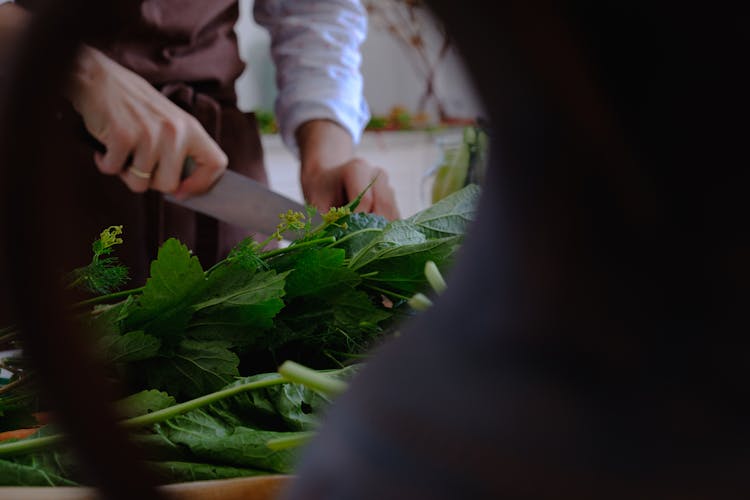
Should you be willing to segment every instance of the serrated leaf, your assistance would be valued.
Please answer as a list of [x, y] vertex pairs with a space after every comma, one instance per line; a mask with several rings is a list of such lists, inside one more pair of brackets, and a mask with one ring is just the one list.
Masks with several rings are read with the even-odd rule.
[[427, 237], [432, 239], [465, 234], [468, 226], [474, 218], [479, 200], [480, 190], [479, 186], [471, 184], [447, 196], [428, 208], [410, 217], [406, 221], [418, 227]]
[[183, 331], [192, 314], [190, 307], [193, 298], [200, 294], [206, 282], [202, 268], [197, 258], [191, 255], [187, 247], [172, 237], [160, 247], [157, 259], [151, 263], [151, 274], [145, 286], [142, 294], [137, 300], [137, 306], [132, 309], [126, 321], [128, 329], [143, 329], [148, 333], [161, 338], [177, 334]]
[[321, 248], [319, 249], [311, 249], [300, 253], [294, 264], [293, 272], [287, 277], [286, 294], [288, 298], [316, 295], [322, 296], [355, 287], [360, 281], [359, 275], [344, 265], [345, 259], [345, 250], [333, 248]]
[[393, 221], [375, 238], [367, 245], [351, 258], [349, 265], [351, 269], [357, 270], [377, 259], [384, 253], [395, 248], [399, 247], [424, 243], [427, 239], [425, 235], [413, 224], [403, 221]]
[[287, 435], [287, 433], [262, 430], [241, 426], [230, 426], [219, 418], [203, 410], [196, 410], [174, 418], [162, 426], [165, 433], [171, 441], [186, 446], [199, 459], [233, 466], [257, 468], [271, 472], [288, 473], [292, 471], [295, 454], [289, 450], [273, 451], [266, 446], [267, 440]]
[[273, 319], [285, 305], [281, 298], [285, 292], [285, 279], [288, 273], [278, 273], [274, 271], [262, 272], [239, 278], [235, 277], [243, 271], [238, 268], [238, 272], [224, 274], [214, 282], [203, 296], [204, 300], [195, 306], [196, 312], [187, 333], [192, 338], [197, 339], [229, 341], [233, 346], [244, 346], [253, 343], [256, 335], [273, 326]]
[[176, 399], [165, 392], [151, 389], [139, 392], [122, 399], [118, 400], [115, 404], [116, 411], [119, 416], [124, 419], [143, 415], [167, 408], [176, 404]]
[[142, 331], [134, 331], [121, 335], [107, 335], [101, 338], [99, 345], [104, 359], [112, 363], [121, 363], [145, 360], [154, 357], [158, 352], [162, 342], [156, 337], [149, 335]]
[[388, 223], [387, 219], [376, 214], [359, 212], [355, 212], [343, 218], [339, 221], [339, 225], [328, 228], [325, 234], [335, 237], [337, 241], [335, 247], [345, 249], [346, 255], [350, 257], [358, 252], [367, 245], [382, 232]]
[[200, 341], [187, 339], [180, 342], [174, 352], [144, 362], [141, 366], [146, 376], [148, 386], [165, 391], [180, 400], [194, 398], [220, 389], [238, 375], [239, 357], [229, 350], [230, 343], [222, 341]]
[[288, 273], [278, 273], [274, 270], [256, 273], [244, 277], [239, 269], [235, 273], [229, 267], [219, 278], [209, 281], [207, 289], [202, 296], [202, 300], [193, 306], [196, 311], [207, 310], [219, 306], [230, 308], [239, 306], [254, 305], [280, 298], [284, 295], [285, 280]]
[[419, 244], [391, 248], [384, 251], [359, 271], [377, 273], [373, 276], [366, 278], [366, 282], [374, 284], [380, 287], [406, 295], [410, 295], [424, 290], [427, 282], [424, 273], [425, 263], [430, 260], [436, 262], [441, 271], [446, 271], [451, 259], [462, 240], [460, 236], [425, 241]]
[[346, 332], [377, 332], [379, 323], [391, 317], [392, 313], [385, 309], [375, 305], [367, 294], [361, 291], [356, 291], [351, 293], [342, 294], [332, 303], [333, 307], [334, 321], [335, 326]]

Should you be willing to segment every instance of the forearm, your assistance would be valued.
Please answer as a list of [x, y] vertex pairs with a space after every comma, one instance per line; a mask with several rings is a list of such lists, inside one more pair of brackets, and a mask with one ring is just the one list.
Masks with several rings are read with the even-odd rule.
[[272, 43], [271, 52], [275, 65], [279, 91], [275, 108], [284, 142], [297, 154], [296, 131], [302, 124], [314, 120], [331, 120], [341, 125], [349, 134], [356, 145], [363, 129], [369, 118], [369, 110], [363, 96], [363, 82], [360, 70], [361, 56], [358, 48], [366, 36], [367, 15], [363, 5], [358, 0], [323, 0], [316, 2], [301, 0], [255, 0], [254, 9], [255, 20], [269, 31]]

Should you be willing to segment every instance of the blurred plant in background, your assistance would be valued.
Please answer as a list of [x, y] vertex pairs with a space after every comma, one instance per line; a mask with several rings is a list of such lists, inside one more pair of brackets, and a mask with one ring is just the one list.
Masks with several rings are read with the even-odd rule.
[[257, 110], [254, 112], [257, 121], [259, 130], [263, 134], [273, 134], [278, 133], [278, 126], [275, 117], [274, 113], [271, 111]]
[[454, 142], [448, 140], [438, 141], [441, 151], [441, 158], [438, 163], [425, 173], [425, 180], [432, 179], [432, 184], [430, 190], [430, 202], [434, 203], [469, 184], [482, 184], [485, 174], [489, 149], [489, 142], [488, 127], [480, 121], [475, 125], [465, 127], [460, 141]]
[[413, 115], [403, 106], [397, 106], [392, 107], [389, 114], [384, 116], [373, 115], [366, 127], [366, 130], [382, 131], [403, 130], [422, 130], [435, 128], [435, 125], [430, 123], [429, 116], [425, 113], [418, 113]]

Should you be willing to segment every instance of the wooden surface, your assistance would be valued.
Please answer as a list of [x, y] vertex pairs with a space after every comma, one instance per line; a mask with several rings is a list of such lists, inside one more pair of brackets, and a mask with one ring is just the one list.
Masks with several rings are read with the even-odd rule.
[[[161, 487], [164, 492], [168, 493], [170, 500], [269, 500], [277, 499], [291, 476], [279, 475], [271, 475], [211, 481], [201, 481], [168, 485]], [[27, 500], [98, 500], [95, 489], [80, 487], [0, 487], [0, 499]]]

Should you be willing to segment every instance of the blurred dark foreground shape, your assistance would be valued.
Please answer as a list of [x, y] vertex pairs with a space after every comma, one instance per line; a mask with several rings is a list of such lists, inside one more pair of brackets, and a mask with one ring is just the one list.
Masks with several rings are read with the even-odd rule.
[[748, 498], [746, 465], [750, 462], [747, 368], [750, 355], [750, 254], [747, 79], [748, 17], [699, 3], [693, 7], [637, 2], [435, 2], [431, 4], [453, 31], [491, 116], [494, 147], [479, 216], [448, 281], [449, 288], [432, 310], [404, 329], [399, 340], [383, 348], [333, 408], [317, 440], [308, 449], [287, 499], [628, 498], [689, 499]]

